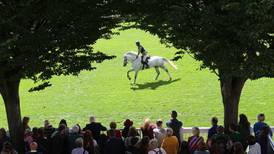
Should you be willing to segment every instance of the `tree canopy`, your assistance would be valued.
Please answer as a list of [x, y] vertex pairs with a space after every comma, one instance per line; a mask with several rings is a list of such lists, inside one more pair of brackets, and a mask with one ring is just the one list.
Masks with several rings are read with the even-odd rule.
[[102, 60], [112, 58], [112, 56], [108, 56], [100, 52], [94, 52], [90, 45], [94, 44], [96, 40], [103, 37], [108, 38], [112, 33], [112, 29], [117, 26], [119, 20], [114, 15], [117, 13], [111, 8], [116, 5], [114, 1], [91, 0], [93, 1], [77, 0], [70, 1], [64, 0], [40, 0], [14, 1], [6, 0], [0, 2], [0, 16], [1, 20], [0, 27], [0, 80], [26, 78], [32, 79], [35, 81], [45, 81], [49, 79], [54, 75], [68, 74], [77, 75], [82, 69], [89, 70], [93, 69], [90, 62], [101, 62]]
[[274, 34], [274, 2], [271, 0], [250, 0], [234, 1], [226, 0], [218, 1], [196, 0], [185, 0], [181, 1], [171, 0], [153, 0], [151, 1], [139, 1], [133, 2], [134, 7], [129, 10], [135, 9], [136, 13], [134, 17], [137, 22], [137, 26], [159, 36], [163, 43], [170, 44], [178, 49], [182, 49], [189, 53], [193, 54], [195, 59], [202, 61], [202, 68], [209, 68], [213, 71], [218, 71], [223, 72], [227, 75], [232, 76], [237, 76], [252, 79], [256, 79], [262, 77], [273, 77], [274, 54], [273, 50]]
[[210, 1], [206, 0], [156, 0], [144, 1], [146, 0], [136, 1], [128, 1], [128, 6], [124, 9], [125, 15], [131, 21], [135, 22], [134, 27], [143, 29], [153, 34], [158, 35], [163, 43], [173, 46], [180, 50], [174, 59], [181, 59], [183, 53], [189, 53], [197, 60], [202, 62], [201, 68], [208, 68], [219, 77], [225, 110], [225, 121], [226, 125], [237, 122], [238, 107], [241, 91], [247, 79], [257, 79], [263, 77], [273, 77], [274, 73], [274, 0], [243, 0], [239, 1], [223, 0]]
[[19, 153], [23, 153], [23, 135], [20, 108], [19, 89], [20, 79], [31, 79], [41, 84], [30, 90], [39, 90], [51, 85], [48, 80], [54, 76], [65, 75], [78, 75], [81, 70], [89, 70], [94, 69], [91, 62], [100, 62], [104, 60], [113, 58], [113, 56], [109, 56], [101, 52], [94, 52], [91, 45], [101, 38], [109, 38], [112, 33], [112, 29], [115, 28], [120, 21], [117, 15], [119, 12], [115, 8], [120, 1], [112, 0], [27, 0], [23, 1], [11, 0], [0, 0], [0, 80], [0, 92], [3, 98], [5, 105], [11, 139], [16, 147], [19, 151]]

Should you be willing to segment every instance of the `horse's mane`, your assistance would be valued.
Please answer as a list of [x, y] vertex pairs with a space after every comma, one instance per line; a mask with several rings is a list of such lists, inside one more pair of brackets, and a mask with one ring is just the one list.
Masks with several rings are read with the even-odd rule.
[[128, 53], [127, 51], [125, 55], [129, 55], [136, 56], [138, 54], [136, 52], [132, 51], [128, 51]]

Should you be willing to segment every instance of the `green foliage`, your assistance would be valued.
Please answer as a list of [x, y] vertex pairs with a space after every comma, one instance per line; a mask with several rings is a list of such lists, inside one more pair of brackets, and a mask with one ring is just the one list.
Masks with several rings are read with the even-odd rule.
[[[196, 60], [202, 61], [201, 68], [208, 68], [213, 71], [224, 77], [240, 77], [246, 79], [256, 79], [262, 77], [273, 77], [274, 73], [274, 50], [273, 46], [274, 38], [273, 34], [274, 32], [274, 0], [243, 0], [239, 1], [223, 0], [212, 1], [204, 0], [155, 0], [147, 1], [143, 0], [141, 1], [129, 1], [128, 6], [129, 9], [125, 9], [126, 17], [130, 13], [129, 19], [137, 23], [135, 26], [150, 32], [159, 36], [162, 42], [175, 47], [180, 50], [184, 49], [188, 53], [194, 56]], [[177, 59], [181, 58], [177, 54]]]
[[[0, 53], [0, 80], [17, 80], [23, 78], [29, 78], [36, 82], [49, 80], [53, 75], [77, 75], [82, 70], [89, 70], [94, 69], [90, 62], [100, 62], [106, 59], [110, 59], [114, 57], [100, 52], [94, 52], [90, 45], [95, 43], [98, 38], [109, 38], [112, 33], [111, 29], [115, 28], [119, 21], [113, 8], [116, 6], [117, 1], [93, 0], [89, 1], [83, 0], [28, 0], [24, 1], [6, 0], [1, 0], [0, 3]], [[46, 81], [40, 88], [50, 85]]]

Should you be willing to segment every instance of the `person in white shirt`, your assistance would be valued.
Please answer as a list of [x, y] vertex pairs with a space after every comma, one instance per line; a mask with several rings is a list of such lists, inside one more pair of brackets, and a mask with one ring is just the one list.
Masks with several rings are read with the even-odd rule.
[[72, 154], [89, 154], [88, 151], [86, 151], [83, 147], [83, 139], [80, 137], [76, 139], [75, 143], [77, 147], [78, 148], [73, 149], [71, 153]]
[[248, 144], [249, 146], [249, 150], [247, 154], [261, 154], [261, 148], [259, 143], [256, 143], [256, 140], [254, 136], [250, 135], [247, 139]]
[[165, 150], [163, 148], [159, 148], [159, 145], [157, 140], [155, 139], [153, 139], [149, 141], [149, 150], [148, 154], [166, 154]]
[[163, 127], [162, 129], [163, 121], [160, 119], [156, 121], [156, 125], [157, 127], [153, 130], [155, 139], [157, 139], [160, 146], [162, 144], [163, 140], [166, 136], [166, 131]]

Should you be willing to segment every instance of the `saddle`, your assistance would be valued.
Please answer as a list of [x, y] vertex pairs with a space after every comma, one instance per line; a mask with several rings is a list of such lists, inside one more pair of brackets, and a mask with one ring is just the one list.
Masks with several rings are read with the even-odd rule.
[[148, 63], [148, 61], [150, 58], [150, 56], [147, 56], [145, 60], [146, 63]]
[[148, 61], [150, 58], [150, 56], [147, 56], [144, 60], [143, 62], [142, 60], [143, 68], [141, 69], [145, 70], [143, 69], [148, 69], [149, 68]]

